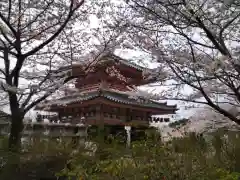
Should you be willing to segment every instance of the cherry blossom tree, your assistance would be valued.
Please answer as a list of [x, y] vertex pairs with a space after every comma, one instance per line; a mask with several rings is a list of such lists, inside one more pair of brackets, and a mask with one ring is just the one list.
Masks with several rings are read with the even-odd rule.
[[[229, 121], [228, 118], [221, 114], [216, 111], [208, 106], [207, 106], [200, 108], [196, 109], [195, 113], [190, 117], [189, 116], [190, 121], [187, 123], [186, 127], [189, 131], [193, 131], [201, 133], [208, 132], [212, 132], [217, 130], [221, 128], [225, 128], [231, 130], [237, 130], [239, 127], [233, 121]], [[228, 111], [237, 116], [239, 116], [239, 112], [235, 106], [227, 105], [221, 105], [221, 108], [226, 109], [224, 110]]]
[[[239, 54], [239, 40], [240, 34], [239, 29], [240, 23], [240, 3], [236, 0], [138, 0], [127, 0], [119, 6], [116, 14], [120, 21], [125, 21], [128, 25], [128, 42], [124, 44], [126, 48], [144, 51], [156, 62], [160, 63], [159, 67], [155, 71], [149, 72], [157, 79], [162, 82], [159, 85], [169, 87], [159, 95], [159, 99], [171, 99], [208, 105], [234, 122], [240, 125], [240, 120], [233, 114], [225, 109], [221, 108], [220, 104], [230, 104], [239, 108], [240, 102], [240, 81], [239, 77], [240, 73]], [[186, 93], [186, 88], [191, 89]]]
[[[20, 148], [21, 132], [23, 128], [23, 119], [25, 115], [29, 110], [48, 97], [57, 90], [61, 88], [63, 84], [69, 83], [75, 78], [71, 73], [71, 65], [75, 62], [84, 61], [85, 66], [79, 76], [84, 77], [94, 61], [96, 61], [104, 54], [114, 50], [121, 38], [122, 29], [118, 27], [114, 31], [105, 27], [105, 21], [109, 24], [113, 23], [108, 17], [104, 15], [107, 10], [104, 6], [99, 6], [98, 2], [90, 1], [84, 2], [84, 0], [5, 0], [0, 2], [0, 74], [1, 94], [2, 102], [9, 105], [12, 119], [9, 142], [9, 146], [10, 150], [18, 151]], [[95, 19], [95, 23], [91, 22]]]

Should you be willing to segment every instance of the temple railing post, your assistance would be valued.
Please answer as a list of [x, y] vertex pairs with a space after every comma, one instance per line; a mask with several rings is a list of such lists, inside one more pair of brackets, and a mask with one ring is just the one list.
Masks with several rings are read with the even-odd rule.
[[126, 146], [129, 148], [131, 145], [131, 126], [125, 126], [126, 134], [127, 132], [127, 137]]

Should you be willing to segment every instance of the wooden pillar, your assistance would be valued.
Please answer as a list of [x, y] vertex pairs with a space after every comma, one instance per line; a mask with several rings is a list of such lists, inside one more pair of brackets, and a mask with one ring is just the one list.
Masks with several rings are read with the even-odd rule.
[[103, 110], [103, 106], [104, 105], [100, 104], [99, 109], [99, 114], [100, 124], [103, 128], [104, 125], [104, 121]]
[[148, 112], [144, 112], [144, 116], [143, 120], [148, 122]]
[[79, 114], [80, 118], [83, 117], [83, 109], [81, 107], [80, 110]]
[[95, 124], [98, 125], [99, 125], [99, 122], [101, 118], [100, 113], [100, 105], [97, 105], [96, 108], [96, 113]]
[[58, 112], [58, 120], [62, 119], [62, 111], [61, 108]]
[[130, 109], [128, 108], [126, 108], [125, 117], [126, 118], [125, 121], [126, 123], [130, 122]]
[[104, 126], [103, 111], [102, 113], [103, 108], [102, 104], [99, 104], [96, 108], [96, 114], [95, 123], [97, 127], [96, 126], [97, 130], [97, 136], [98, 140], [103, 141], [104, 141]]
[[151, 116], [149, 112], [146, 112], [146, 121], [149, 121], [149, 119]]
[[103, 105], [101, 104], [99, 104], [96, 109], [96, 121], [95, 119], [96, 125], [102, 125], [100, 126], [104, 125], [103, 109]]

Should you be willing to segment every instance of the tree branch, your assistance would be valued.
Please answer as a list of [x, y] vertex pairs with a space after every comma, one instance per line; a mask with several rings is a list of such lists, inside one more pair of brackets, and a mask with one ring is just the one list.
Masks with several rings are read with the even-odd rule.
[[70, 20], [75, 11], [83, 5], [84, 1], [85, 0], [81, 0], [81, 2], [76, 6], [78, 7], [73, 8], [74, 2], [73, 4], [74, 0], [71, 0], [71, 3], [69, 12], [67, 17], [65, 21], [64, 22], [56, 32], [47, 40], [32, 50], [25, 54], [24, 53], [24, 57], [27, 57], [34, 54], [40, 50], [55, 39], [63, 30], [66, 26]]
[[8, 18], [7, 19], [9, 23], [10, 21], [12, 8], [12, 0], [8, 0], [8, 6], [9, 4], [8, 9]]
[[16, 31], [12, 26], [9, 21], [5, 18], [1, 12], [0, 13], [0, 18], [7, 26], [11, 31], [12, 32], [15, 37], [17, 33]]

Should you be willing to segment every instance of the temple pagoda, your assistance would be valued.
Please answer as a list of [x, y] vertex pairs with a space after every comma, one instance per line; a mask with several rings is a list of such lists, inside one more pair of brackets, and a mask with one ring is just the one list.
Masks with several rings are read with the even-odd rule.
[[129, 125], [133, 126], [133, 124], [142, 125], [148, 125], [151, 120], [168, 122], [169, 118], [152, 118], [152, 115], [157, 115], [174, 114], [177, 109], [175, 105], [167, 105], [167, 103], [161, 103], [139, 96], [134, 96], [134, 89], [138, 86], [149, 84], [154, 82], [154, 79], [147, 77], [145, 72], [150, 70], [112, 54], [108, 54], [92, 64], [92, 66], [83, 79], [82, 76], [82, 71], [85, 66], [86, 68], [86, 63], [77, 64], [67, 67], [62, 68], [62, 71], [71, 69], [71, 75], [80, 78], [76, 78], [74, 90], [66, 90], [64, 97], [54, 100], [44, 101], [35, 108], [37, 111], [42, 110], [56, 113], [58, 121], [73, 124], [84, 123], [88, 125]]

